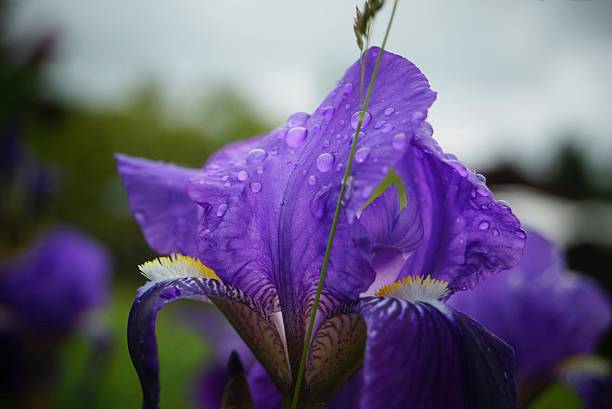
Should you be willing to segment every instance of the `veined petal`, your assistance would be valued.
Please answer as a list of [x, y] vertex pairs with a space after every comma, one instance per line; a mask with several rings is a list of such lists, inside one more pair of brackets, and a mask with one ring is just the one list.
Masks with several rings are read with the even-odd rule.
[[[296, 365], [301, 352], [306, 313], [311, 303], [320, 271], [331, 223], [359, 114], [359, 95], [360, 65], [358, 61], [312, 115], [301, 113], [293, 114], [284, 125], [269, 134], [224, 151], [205, 166], [203, 176], [192, 184], [189, 194], [203, 209], [198, 236], [200, 253], [224, 281], [243, 289], [268, 309], [282, 309], [292, 362]], [[329, 311], [338, 300], [354, 298], [369, 287], [375, 274], [354, 244], [348, 224], [390, 168], [401, 158], [407, 148], [405, 136], [410, 135], [425, 118], [429, 107], [435, 98], [426, 79], [413, 64], [396, 55], [385, 53], [382, 58], [380, 73], [374, 88], [372, 101], [363, 124], [351, 180], [345, 198], [346, 214], [342, 215], [332, 252], [323, 301], [323, 311]], [[371, 49], [365, 57], [365, 78], [369, 79], [379, 50]]]
[[513, 372], [513, 354], [511, 348], [480, 325], [463, 314], [441, 304], [436, 305], [383, 297], [370, 297], [357, 302], [343, 304], [337, 307], [336, 314], [360, 313], [367, 327], [367, 337], [363, 371], [363, 386], [361, 390], [361, 408], [375, 409], [380, 408], [390, 409], [417, 408], [423, 409], [500, 408], [517, 408]]
[[514, 268], [489, 279], [472, 291], [455, 294], [448, 302], [456, 308], [464, 312], [484, 325], [514, 348], [516, 356], [519, 393], [540, 378], [546, 378], [554, 375], [556, 365], [562, 360], [576, 354], [590, 353], [596, 348], [599, 339], [609, 326], [612, 318], [612, 308], [606, 296], [593, 280], [581, 275], [561, 270], [563, 263], [555, 246], [537, 233], [529, 231], [524, 259]]
[[197, 257], [196, 246], [196, 235], [198, 219], [198, 206], [188, 197], [187, 190], [190, 180], [199, 176], [202, 171], [179, 167], [174, 165], [116, 154], [117, 169], [121, 176], [128, 198], [129, 205], [134, 217], [141, 227], [146, 240], [150, 247], [162, 254], [180, 253], [193, 257]]
[[371, 258], [372, 265], [376, 272], [376, 280], [371, 284], [370, 289], [376, 289], [392, 282], [396, 281], [407, 258], [421, 245], [423, 238], [423, 228], [417, 206], [417, 201], [409, 196], [406, 208], [401, 208], [398, 188], [392, 186], [365, 208], [354, 228], [356, 238], [362, 249], [366, 251]]
[[452, 155], [444, 153], [433, 138], [431, 125], [425, 122], [411, 137], [409, 147], [397, 168], [398, 173], [407, 187], [408, 195], [416, 200], [424, 231], [423, 243], [404, 265], [402, 275], [428, 274], [448, 282], [451, 292], [475, 287], [480, 281], [494, 274], [514, 266], [520, 259], [526, 236], [518, 220], [506, 205], [495, 200], [486, 185], [483, 177], [468, 169]]
[[156, 315], [168, 303], [182, 298], [209, 299], [219, 308], [249, 346], [257, 358], [263, 363], [279, 389], [286, 390], [289, 386], [291, 378], [282, 341], [274, 325], [265, 311], [241, 290], [224, 284], [220, 280], [192, 277], [164, 281], [153, 283], [139, 292], [131, 311], [128, 323], [128, 345], [133, 364], [138, 373], [143, 393], [143, 408], [150, 409], [159, 408], [159, 365], [155, 332]]

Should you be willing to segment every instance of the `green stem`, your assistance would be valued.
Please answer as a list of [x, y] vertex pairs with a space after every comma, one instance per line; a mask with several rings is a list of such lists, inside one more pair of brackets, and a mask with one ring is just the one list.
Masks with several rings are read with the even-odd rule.
[[291, 405], [291, 409], [297, 409], [309, 348], [321, 294], [327, 271], [331, 251], [337, 228], [338, 222], [342, 207], [342, 203], [348, 180], [350, 176], [357, 145], [359, 135], [370, 100], [374, 84], [378, 74], [382, 57], [396, 11], [399, 0], [395, 0], [393, 6], [391, 14], [375, 65], [372, 74], [363, 106], [361, 110], [359, 120], [352, 143], [350, 153], [341, 186], [340, 192], [336, 206], [319, 279], [312, 309], [310, 315], [307, 331], [305, 338], [298, 371]]

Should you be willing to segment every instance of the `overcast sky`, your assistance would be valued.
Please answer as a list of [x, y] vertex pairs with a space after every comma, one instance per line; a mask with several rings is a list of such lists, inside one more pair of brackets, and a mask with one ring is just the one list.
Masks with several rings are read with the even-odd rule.
[[[17, 0], [11, 21], [11, 31], [18, 36], [51, 28], [61, 33], [61, 49], [51, 74], [58, 89], [71, 98], [96, 104], [123, 101], [143, 80], [158, 82], [167, 100], [177, 106], [187, 105], [219, 83], [233, 86], [266, 117], [277, 122], [296, 110], [312, 111], [357, 56], [352, 29], [355, 2], [351, 0], [254, 0], [164, 0]], [[559, 134], [570, 129], [578, 130], [579, 141], [602, 163], [612, 159], [612, 0], [401, 0], [388, 48], [407, 57], [422, 69], [439, 95], [429, 118], [443, 147], [475, 166], [485, 166], [501, 156], [522, 162], [541, 163], [559, 141]], [[386, 13], [376, 21], [376, 40], [385, 27]]]

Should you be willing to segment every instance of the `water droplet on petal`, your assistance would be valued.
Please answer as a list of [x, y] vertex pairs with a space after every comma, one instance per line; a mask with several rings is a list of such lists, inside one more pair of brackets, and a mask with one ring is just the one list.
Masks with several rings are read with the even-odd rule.
[[386, 134], [391, 132], [394, 128], [393, 124], [387, 123], [382, 127], [382, 132]]
[[296, 147], [303, 143], [306, 139], [308, 132], [306, 128], [300, 127], [294, 127], [289, 130], [287, 134], [286, 141], [287, 145], [291, 147]]
[[333, 166], [335, 159], [333, 154], [329, 153], [325, 152], [327, 153], [323, 153], [317, 158], [316, 163], [317, 169], [322, 172], [328, 172]]
[[258, 174], [262, 174], [264, 172], [264, 168], [263, 167], [259, 167], [256, 169], [256, 173]]
[[481, 221], [478, 226], [479, 229], [482, 230], [486, 230], [490, 227], [490, 223], [489, 222], [485, 220], [486, 221]]
[[386, 121], [384, 120], [378, 120], [374, 125], [374, 129], [379, 129], [385, 125], [386, 123]]
[[310, 204], [310, 208], [311, 214], [317, 218], [322, 218], [325, 213], [327, 205], [328, 200], [330, 196], [331, 190], [331, 185], [326, 186], [322, 186], [320, 190], [315, 194]]
[[352, 83], [348, 83], [344, 85], [343, 89], [343, 93], [345, 94], [349, 94], [353, 92], [353, 87]]
[[428, 121], [423, 121], [420, 126], [415, 132], [416, 135], [420, 138], [428, 138], [432, 136], [433, 134], [433, 129], [431, 125]]
[[145, 213], [143, 211], [139, 210], [138, 210], [134, 212], [134, 217], [138, 223], [143, 224], [141, 223], [145, 223], [146, 219]]
[[358, 149], [355, 154], [355, 159], [356, 163], [361, 163], [365, 162], [369, 154], [370, 150], [368, 147], [363, 147], [359, 149]]
[[403, 149], [406, 143], [406, 134], [402, 132], [395, 134], [392, 141], [392, 146], [396, 149]]
[[253, 193], [257, 193], [261, 191], [262, 189], [262, 184], [258, 182], [252, 182], [250, 185], [250, 189]]
[[392, 107], [389, 107], [385, 109], [384, 114], [388, 116], [393, 114], [395, 111], [396, 110]]
[[228, 208], [228, 205], [224, 203], [223, 203], [218, 206], [216, 214], [218, 217], [222, 217], [224, 215]]
[[339, 172], [343, 169], [343, 163], [339, 163], [336, 167], [336, 171]]
[[330, 141], [327, 139], [323, 141], [322, 146], [325, 147], [329, 147], [330, 145]]
[[422, 111], [417, 111], [413, 113], [411, 118], [411, 122], [415, 125], [419, 124], [425, 117], [425, 113]]
[[369, 198], [373, 191], [373, 187], [371, 186], [366, 186], [363, 191], [362, 193], [362, 197], [365, 199]]
[[486, 183], [486, 177], [484, 175], [477, 173], [476, 176], [481, 182]]
[[332, 118], [335, 111], [335, 108], [332, 106], [327, 106], [323, 108], [321, 112], [325, 120], [329, 120]]
[[237, 176], [238, 180], [243, 181], [247, 180], [249, 175], [248, 176], [248, 172], [242, 170], [238, 172]]
[[[362, 111], [357, 111], [355, 112], [354, 112], [351, 118], [351, 127], [356, 130], [358, 126], [360, 118], [361, 112]], [[364, 115], [363, 120], [361, 127], [361, 129], [364, 129], [369, 123], [371, 119], [371, 115], [370, 113], [366, 111]]]
[[492, 228], [492, 234], [495, 236], [499, 236], [500, 233], [498, 229], [494, 228], [493, 230]]
[[301, 126], [307, 121], [310, 115], [308, 113], [302, 112], [296, 112], [289, 116], [289, 117], [287, 121], [287, 125], [291, 128]]
[[287, 135], [288, 129], [286, 128], [281, 128], [276, 131], [276, 135], [278, 139], [283, 139]]
[[308, 177], [308, 183], [310, 186], [314, 186], [315, 185], [317, 181], [316, 176], [312, 175]]
[[249, 163], [257, 163], [262, 161], [266, 159], [267, 155], [267, 151], [264, 149], [259, 148], [255, 148], [250, 151], [247, 155], [246, 161]]

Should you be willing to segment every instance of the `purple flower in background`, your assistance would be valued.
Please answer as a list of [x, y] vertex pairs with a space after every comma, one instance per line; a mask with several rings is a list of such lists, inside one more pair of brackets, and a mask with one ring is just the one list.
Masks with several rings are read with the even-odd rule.
[[100, 305], [106, 300], [109, 281], [110, 258], [105, 248], [94, 240], [74, 230], [66, 228], [58, 228], [46, 232], [36, 239], [32, 245], [10, 260], [0, 265], [0, 306], [3, 312], [3, 327], [26, 329], [40, 329], [61, 331], [70, 329], [76, 325], [83, 314]]
[[86, 314], [106, 301], [109, 281], [110, 256], [101, 244], [77, 231], [66, 228], [55, 228], [42, 234], [27, 248], [10, 260], [0, 264], [0, 399], [16, 400], [22, 404], [29, 401], [44, 402], [55, 368], [55, 360], [59, 347], [66, 338], [84, 319]]
[[612, 311], [606, 296], [596, 283], [586, 277], [567, 271], [560, 251], [551, 242], [534, 232], [529, 232], [524, 256], [516, 267], [485, 282], [475, 290], [459, 294], [450, 301], [451, 305], [478, 321], [514, 348], [516, 357], [516, 374], [520, 400], [529, 401], [556, 376], [560, 363], [573, 356], [593, 353], [598, 342], [610, 323]]
[[[410, 62], [397, 55], [384, 53], [371, 101], [362, 126], [353, 169], [335, 239], [304, 380], [300, 408], [320, 407], [362, 366], [359, 401], [362, 408], [515, 408], [512, 350], [483, 327], [443, 303], [450, 296], [518, 263], [526, 236], [508, 207], [495, 201], [482, 179], [436, 145], [431, 126], [424, 121], [435, 96], [423, 74]], [[360, 64], [356, 62], [313, 114], [294, 113], [286, 124], [265, 135], [229, 145], [211, 157], [202, 169], [191, 169], [117, 155], [118, 165], [133, 213], [150, 245], [161, 254], [182, 253], [193, 258], [175, 255], [143, 264], [140, 270], [152, 281], [139, 291], [130, 315], [128, 332], [130, 352], [142, 384], [145, 409], [159, 406], [159, 386], [154, 317], [165, 304], [180, 298], [206, 298], [216, 305], [238, 332], [272, 380], [286, 407], [292, 394], [310, 312], [350, 145], [358, 124]], [[367, 201], [391, 168], [396, 169], [408, 191], [408, 204], [403, 208], [393, 187], [364, 209]], [[365, 78], [369, 78], [379, 51], [375, 47], [365, 55]], [[254, 397], [259, 409], [267, 404]]]

